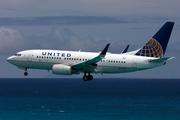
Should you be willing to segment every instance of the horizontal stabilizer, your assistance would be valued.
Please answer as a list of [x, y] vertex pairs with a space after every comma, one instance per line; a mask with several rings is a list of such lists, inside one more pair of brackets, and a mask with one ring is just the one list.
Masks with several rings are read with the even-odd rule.
[[148, 61], [152, 62], [163, 62], [174, 58], [176, 57], [164, 57], [166, 58], [162, 58], [150, 60]]

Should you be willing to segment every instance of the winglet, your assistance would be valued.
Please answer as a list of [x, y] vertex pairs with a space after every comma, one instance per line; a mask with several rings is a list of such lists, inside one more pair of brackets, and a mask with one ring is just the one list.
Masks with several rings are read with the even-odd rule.
[[109, 42], [100, 54], [99, 56], [102, 58], [104, 58], [104, 56], [105, 56], [110, 44]]
[[130, 45], [125, 46], [127, 47], [120, 53], [122, 54], [127, 52]]

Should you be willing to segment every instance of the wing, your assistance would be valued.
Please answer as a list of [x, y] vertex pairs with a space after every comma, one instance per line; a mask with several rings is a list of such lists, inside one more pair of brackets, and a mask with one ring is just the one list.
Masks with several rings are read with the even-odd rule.
[[87, 61], [77, 64], [71, 66], [72, 68], [83, 71], [83, 72], [87, 72], [91, 73], [92, 72], [96, 72], [97, 68], [97, 63], [103, 59], [101, 58], [104, 58], [109, 47], [110, 43], [106, 45], [106, 46], [100, 54], [96, 57]]

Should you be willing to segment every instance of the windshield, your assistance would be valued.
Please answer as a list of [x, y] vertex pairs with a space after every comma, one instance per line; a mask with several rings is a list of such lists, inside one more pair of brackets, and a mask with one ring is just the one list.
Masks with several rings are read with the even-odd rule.
[[21, 56], [21, 54], [15, 54], [15, 56]]

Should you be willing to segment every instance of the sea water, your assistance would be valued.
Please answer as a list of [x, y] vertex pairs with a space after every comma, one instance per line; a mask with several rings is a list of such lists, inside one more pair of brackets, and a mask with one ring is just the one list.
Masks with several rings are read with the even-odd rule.
[[91, 81], [85, 82], [81, 79], [37, 79], [22, 79], [0, 79], [0, 120], [58, 120], [56, 119], [63, 120], [114, 120], [157, 120], [161, 119], [166, 120], [180, 120], [180, 79], [113, 79], [95, 79]]

